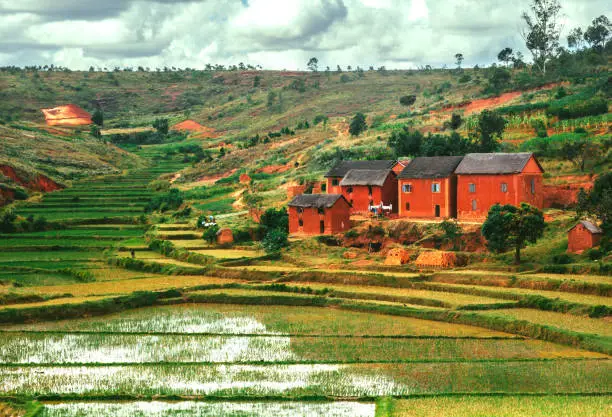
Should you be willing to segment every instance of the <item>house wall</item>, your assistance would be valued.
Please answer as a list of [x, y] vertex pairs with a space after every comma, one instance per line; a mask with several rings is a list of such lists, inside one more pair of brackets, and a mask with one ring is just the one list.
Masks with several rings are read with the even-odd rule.
[[234, 239], [233, 238], [233, 234], [231, 229], [221, 229], [217, 235], [217, 243], [220, 244], [228, 244], [233, 243]]
[[[456, 217], [456, 205], [455, 201], [456, 191], [456, 179], [454, 176], [449, 178], [433, 179], [399, 179], [398, 184], [398, 191], [399, 195], [398, 204], [400, 217], [423, 218], [435, 218], [435, 206], [440, 205], [440, 218]], [[405, 184], [412, 184], [412, 192], [408, 193], [404, 193], [402, 189]], [[440, 193], [432, 193], [432, 184], [440, 183]], [[411, 204], [408, 211], [406, 203]]]
[[[342, 179], [342, 177], [331, 177], [326, 179], [327, 183], [326, 188], [326, 193], [329, 194], [342, 194], [342, 190], [339, 184]], [[338, 185], [334, 186], [333, 184], [334, 180], [336, 180]]]
[[[382, 202], [386, 205], [392, 204], [393, 208], [393, 212], [397, 213], [398, 200], [397, 191], [397, 178], [394, 174], [389, 174], [382, 187], [376, 186], [371, 186], [372, 192], [370, 196], [369, 187], [367, 186], [355, 186], [349, 187], [347, 186], [341, 187], [341, 194], [352, 204], [352, 213], [363, 213], [367, 212], [371, 201], [375, 206]], [[352, 192], [348, 191], [352, 188]]]
[[581, 224], [579, 224], [568, 232], [568, 253], [581, 253], [586, 250], [594, 247], [599, 245], [601, 239], [601, 235], [597, 234], [593, 234]]
[[[542, 210], [544, 197], [542, 172], [532, 157], [522, 173], [509, 175], [459, 175], [457, 187], [457, 212], [459, 220], [470, 220], [481, 221], [486, 219], [490, 207], [497, 203], [517, 206], [524, 202]], [[475, 192], [470, 192], [470, 184], [475, 184], [476, 188]], [[507, 192], [502, 192], [502, 183], [507, 184]], [[535, 191], [532, 194], [531, 185], [533, 179]], [[476, 201], [476, 211], [472, 206], [472, 201]]]
[[[346, 201], [340, 199], [332, 208], [324, 209], [323, 213], [319, 213], [318, 209], [314, 208], [304, 208], [302, 213], [299, 213], [297, 207], [289, 207], [288, 213], [289, 215], [289, 234], [315, 235], [320, 235], [320, 222], [324, 221], [325, 230], [324, 234], [332, 234], [344, 232], [351, 228], [350, 215], [350, 207]], [[299, 225], [300, 217], [303, 222], [303, 226]]]

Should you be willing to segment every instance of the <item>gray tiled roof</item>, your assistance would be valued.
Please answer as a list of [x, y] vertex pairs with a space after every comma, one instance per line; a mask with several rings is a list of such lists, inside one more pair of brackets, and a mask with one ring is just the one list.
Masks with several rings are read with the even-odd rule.
[[345, 199], [341, 194], [304, 194], [295, 196], [288, 206], [294, 207], [311, 208], [330, 208], [340, 199]]
[[383, 186], [389, 174], [394, 175], [392, 170], [370, 170], [354, 169], [349, 171], [348, 171], [340, 183], [340, 186], [363, 186], [367, 185], [370, 186]]
[[574, 229], [578, 224], [581, 224], [589, 231], [594, 234], [602, 234], [603, 230], [595, 224], [593, 222], [585, 220], [581, 220], [577, 225], [573, 227], [570, 230]]
[[529, 160], [534, 155], [531, 153], [472, 153], [465, 156], [457, 168], [455, 173], [459, 175], [468, 174], [514, 174], [522, 172]]
[[354, 169], [365, 170], [385, 170], [392, 169], [397, 162], [393, 160], [360, 160], [358, 161], [343, 161], [338, 164], [325, 174], [325, 177], [344, 177], [349, 171]]
[[402, 171], [398, 177], [400, 178], [445, 178], [451, 176], [464, 157], [459, 156], [441, 156], [437, 157], [418, 157], [412, 160]]

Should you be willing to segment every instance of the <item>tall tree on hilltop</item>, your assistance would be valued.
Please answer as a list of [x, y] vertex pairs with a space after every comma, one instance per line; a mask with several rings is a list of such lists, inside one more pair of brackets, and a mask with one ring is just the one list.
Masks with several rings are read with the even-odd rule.
[[461, 53], [457, 53], [456, 55], [455, 53], [456, 64], [458, 69], [461, 70], [461, 67], [464, 60], [464, 55]]
[[503, 49], [502, 49], [498, 55], [497, 57], [499, 61], [504, 63], [507, 68], [509, 66], [509, 62], [512, 62], [514, 57], [512, 48], [507, 47]]
[[601, 15], [592, 21], [592, 25], [588, 27], [584, 34], [584, 39], [589, 43], [591, 47], [599, 51], [603, 51], [605, 46], [609, 39], [612, 33], [612, 23], [605, 15]]
[[547, 64], [550, 59], [556, 56], [559, 45], [559, 40], [561, 28], [560, 20], [561, 5], [558, 0], [532, 0], [530, 7], [531, 15], [528, 11], [523, 12], [522, 18], [526, 26], [522, 33], [527, 48], [531, 53], [536, 66], [544, 75], [546, 72]]
[[475, 138], [478, 142], [478, 149], [480, 152], [487, 153], [496, 151], [499, 146], [499, 142], [507, 124], [507, 120], [495, 111], [485, 110], [479, 115], [478, 122], [475, 133], [476, 137]]
[[313, 57], [308, 61], [307, 66], [312, 72], [317, 72], [318, 70], [318, 59], [315, 57]]

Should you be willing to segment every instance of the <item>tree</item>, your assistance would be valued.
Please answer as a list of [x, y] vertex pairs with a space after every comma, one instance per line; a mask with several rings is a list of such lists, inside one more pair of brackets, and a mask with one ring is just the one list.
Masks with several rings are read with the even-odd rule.
[[559, 151], [560, 155], [559, 156], [571, 162], [584, 173], [587, 164], [598, 158], [601, 154], [601, 146], [597, 143], [587, 138], [581, 138], [577, 140], [569, 140], [563, 143]]
[[463, 120], [460, 114], [454, 113], [453, 113], [451, 117], [451, 120], [449, 125], [452, 130], [456, 130], [462, 125], [463, 121]]
[[283, 231], [288, 232], [289, 228], [289, 223], [287, 210], [284, 208], [278, 209], [270, 208], [265, 211], [261, 216], [259, 223], [265, 230], [269, 231], [273, 229], [278, 229]]
[[405, 126], [401, 131], [393, 131], [388, 141], [388, 146], [394, 150], [397, 156], [419, 156], [421, 151], [421, 145], [424, 139], [423, 135], [419, 130], [411, 131]]
[[489, 70], [488, 75], [488, 90], [498, 95], [504, 88], [508, 86], [511, 79], [511, 74], [507, 69], [500, 67], [494, 67]]
[[608, 18], [603, 14], [592, 21], [592, 25], [588, 27], [584, 34], [584, 39], [589, 43], [591, 47], [599, 51], [603, 51], [606, 44], [611, 34], [612, 30], [612, 24]]
[[262, 241], [262, 245], [264, 249], [267, 254], [275, 254], [280, 252], [282, 248], [286, 247], [289, 245], [287, 232], [279, 229], [272, 229], [267, 233]]
[[318, 59], [315, 57], [313, 57], [308, 61], [307, 66], [312, 72], [317, 72], [318, 70]]
[[400, 97], [399, 101], [401, 105], [405, 106], [409, 106], [413, 105], [416, 101], [417, 100], [417, 96], [415, 95], [406, 95], [401, 97]]
[[582, 49], [582, 47], [584, 43], [584, 34], [582, 29], [580, 28], [576, 28], [571, 31], [567, 37], [567, 43], [569, 48], [574, 49]]
[[208, 226], [204, 232], [202, 238], [207, 241], [211, 244], [215, 243], [215, 242], [217, 238], [217, 234], [220, 229], [220, 228], [217, 224], [213, 224], [215, 225]]
[[259, 216], [263, 206], [263, 197], [254, 193], [248, 192], [243, 194], [243, 202], [251, 215]]
[[540, 210], [526, 203], [523, 203], [518, 207], [507, 205], [502, 206], [498, 204], [491, 207], [486, 220], [482, 227], [482, 234], [487, 240], [487, 245], [490, 250], [500, 253], [512, 248], [515, 250], [515, 263], [520, 265], [521, 257], [520, 251], [529, 243], [536, 243], [538, 239], [542, 236], [546, 226], [543, 214]]
[[104, 117], [102, 112], [98, 107], [94, 112], [91, 119], [93, 123], [94, 123], [99, 126], [103, 126], [104, 121]]
[[353, 136], [358, 136], [368, 128], [366, 121], [365, 115], [362, 113], [357, 113], [352, 119], [349, 128], [349, 133]]
[[499, 146], [499, 142], [507, 124], [507, 120], [498, 113], [496, 111], [484, 110], [479, 116], [475, 133], [479, 142], [478, 149], [480, 152], [487, 153], [496, 151]]
[[514, 58], [513, 52], [513, 48], [506, 47], [500, 51], [497, 57], [499, 61], [504, 63], [506, 67], [508, 67], [510, 62], [512, 62]]
[[164, 135], [168, 134], [169, 130], [169, 124], [168, 119], [164, 118], [158, 118], [157, 120], [156, 118], [152, 125], [157, 131], [159, 133]]
[[459, 70], [461, 70], [461, 67], [464, 60], [464, 55], [461, 53], [457, 53], [456, 55], [455, 53], [456, 64]]
[[453, 250], [457, 250], [457, 240], [463, 235], [463, 231], [460, 224], [458, 223], [456, 219], [445, 219], [438, 225], [438, 229], [443, 232], [443, 239], [447, 242], [453, 242]]
[[90, 133], [93, 137], [98, 138], [102, 137], [100, 128], [98, 125], [94, 124], [95, 125], [91, 125], [90, 129]]
[[526, 26], [522, 33], [527, 48], [532, 54], [536, 67], [545, 75], [548, 61], [555, 56], [559, 46], [559, 40], [561, 28], [559, 21], [561, 8], [559, 0], [533, 0], [530, 7], [531, 13], [523, 12], [522, 17]]
[[579, 216], [587, 215], [596, 217], [602, 222], [601, 227], [604, 231], [604, 236], [601, 245], [606, 252], [612, 250], [612, 173], [608, 172], [595, 180], [593, 187], [589, 192], [580, 191], [578, 198], [577, 212]]

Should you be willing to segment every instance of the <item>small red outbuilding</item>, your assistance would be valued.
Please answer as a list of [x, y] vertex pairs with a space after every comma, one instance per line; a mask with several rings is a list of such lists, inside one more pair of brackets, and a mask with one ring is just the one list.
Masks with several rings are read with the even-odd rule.
[[568, 231], [568, 252], [580, 254], [586, 250], [599, 245], [603, 232], [601, 228], [589, 221], [584, 220], [581, 221]]
[[347, 200], [340, 194], [303, 194], [295, 197], [289, 204], [289, 233], [294, 235], [296, 234], [309, 235], [328, 235], [345, 232], [351, 228], [350, 215], [351, 207]]

